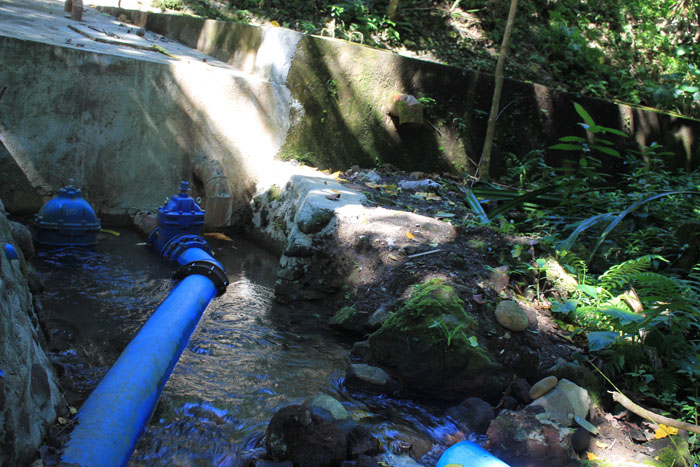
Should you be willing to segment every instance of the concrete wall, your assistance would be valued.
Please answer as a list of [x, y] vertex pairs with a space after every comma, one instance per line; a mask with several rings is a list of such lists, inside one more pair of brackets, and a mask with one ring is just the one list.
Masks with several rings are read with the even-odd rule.
[[[268, 185], [274, 158], [297, 158], [322, 167], [344, 169], [354, 164], [370, 166], [388, 162], [407, 170], [467, 172], [479, 158], [491, 97], [493, 76], [407, 58], [339, 40], [308, 36], [284, 29], [106, 8], [114, 16], [125, 14], [132, 22], [196, 48], [240, 70], [174, 61], [162, 63], [0, 36], [0, 89], [7, 88], [0, 104], [0, 170], [9, 176], [0, 189], [10, 212], [34, 212], [71, 177], [105, 220], [140, 209], [154, 208], [175, 191], [180, 179], [192, 179], [191, 159], [203, 153], [220, 160], [230, 178], [234, 225], [245, 217], [249, 200], [258, 185]], [[506, 80], [496, 138], [494, 174], [501, 170], [503, 154], [510, 152], [523, 157], [529, 150], [545, 148], [562, 136], [583, 133], [571, 100], [580, 102], [599, 124], [623, 130], [642, 145], [657, 141], [680, 156], [671, 162], [688, 167], [697, 165], [700, 149], [696, 141], [700, 122], [550, 90], [539, 85]], [[405, 128], [387, 113], [390, 100], [397, 92], [432, 98], [436, 103], [426, 109], [426, 125]], [[561, 152], [549, 151], [549, 162], [557, 165]]]
[[[391, 53], [339, 40], [303, 35], [296, 49], [287, 81], [296, 105], [291, 110], [292, 127], [280, 153], [281, 158], [300, 158], [322, 167], [341, 169], [356, 163], [367, 167], [387, 161], [407, 170], [468, 170], [480, 158], [493, 87], [493, 76], [395, 55]], [[547, 148], [563, 136], [586, 134], [578, 124], [581, 120], [571, 102], [577, 101], [586, 108], [598, 124], [625, 131], [633, 142], [644, 145], [659, 142], [678, 155], [671, 165], [694, 167], [700, 160], [700, 144], [696, 142], [700, 129], [700, 122], [654, 111], [553, 90], [537, 84], [506, 80], [501, 100], [501, 112], [496, 133], [494, 176], [505, 153], [525, 155], [529, 150]], [[248, 72], [260, 74], [254, 65], [264, 36], [281, 28], [259, 28], [241, 24], [115, 9], [105, 9], [113, 15], [125, 14], [138, 24], [201, 50]], [[399, 127], [396, 119], [388, 115], [390, 99], [399, 92], [434, 99], [436, 103], [426, 110], [427, 124], [421, 127]], [[548, 161], [556, 165], [563, 156], [562, 151], [548, 151]]]
[[234, 200], [233, 222], [241, 221], [258, 178], [283, 143], [289, 126], [288, 118], [291, 96], [287, 88], [256, 77], [217, 67], [195, 64], [153, 62], [0, 36], [0, 85], [7, 88], [0, 105], [0, 167], [5, 175], [0, 193], [5, 198], [8, 210], [15, 213], [34, 212], [71, 179], [82, 189], [86, 197], [100, 214], [107, 217], [161, 205], [165, 196], [174, 194], [181, 180], [192, 180], [192, 160], [202, 153], [222, 162], [230, 181]]

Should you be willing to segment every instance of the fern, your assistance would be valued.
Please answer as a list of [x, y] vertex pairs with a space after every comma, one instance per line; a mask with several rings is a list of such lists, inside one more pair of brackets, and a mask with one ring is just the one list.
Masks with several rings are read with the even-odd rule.
[[663, 257], [656, 255], [646, 255], [638, 258], [629, 260], [613, 266], [600, 276], [598, 280], [601, 287], [608, 289], [621, 289], [628, 285], [633, 276], [647, 271], [653, 267], [655, 261], [667, 262]]

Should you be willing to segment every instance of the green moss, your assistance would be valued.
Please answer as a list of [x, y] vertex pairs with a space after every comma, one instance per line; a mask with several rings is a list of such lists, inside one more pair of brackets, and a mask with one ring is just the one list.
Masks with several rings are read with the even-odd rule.
[[280, 200], [282, 196], [282, 191], [280, 187], [276, 185], [273, 185], [269, 188], [268, 193], [268, 198], [270, 202], [272, 202]]
[[476, 320], [464, 311], [463, 303], [454, 288], [441, 279], [432, 279], [423, 283], [414, 285], [411, 297], [403, 305], [391, 318], [384, 323], [385, 326], [399, 329], [403, 331], [410, 330], [431, 335], [435, 338], [440, 338], [442, 332], [433, 325], [436, 321], [447, 322], [452, 328], [462, 324], [462, 330], [466, 332], [476, 327]]

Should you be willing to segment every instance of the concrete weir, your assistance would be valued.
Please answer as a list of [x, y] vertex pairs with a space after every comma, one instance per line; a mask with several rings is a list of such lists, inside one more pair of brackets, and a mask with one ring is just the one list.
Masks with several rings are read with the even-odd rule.
[[276, 34], [266, 35], [262, 47], [274, 50], [276, 56], [258, 54], [251, 73], [242, 72], [223, 62], [150, 32], [138, 37], [136, 28], [88, 7], [80, 23], [64, 17], [62, 2], [11, 0], [0, 5], [0, 93], [0, 172], [4, 173], [1, 195], [10, 213], [33, 213], [69, 179], [79, 186], [102, 217], [118, 216], [158, 206], [178, 180], [192, 178], [193, 165], [201, 155], [219, 162], [229, 180], [232, 206], [230, 223], [239, 223], [262, 171], [267, 172], [289, 129], [291, 94], [285, 83], [285, 68], [270, 63], [290, 63], [296, 41]]

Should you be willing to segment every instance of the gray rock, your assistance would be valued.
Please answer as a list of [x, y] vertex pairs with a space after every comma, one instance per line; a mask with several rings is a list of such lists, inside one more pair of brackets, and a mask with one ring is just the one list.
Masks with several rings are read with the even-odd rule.
[[490, 423], [495, 417], [494, 409], [491, 405], [479, 398], [472, 397], [463, 401], [457, 406], [448, 409], [448, 414], [458, 422], [462, 430], [466, 432], [486, 433]]
[[312, 234], [320, 232], [330, 221], [334, 215], [334, 211], [326, 208], [314, 208], [310, 203], [306, 203], [302, 211], [297, 214], [297, 225], [300, 231], [306, 234]]
[[18, 222], [12, 221], [8, 221], [12, 237], [21, 250], [26, 260], [32, 257], [35, 251], [31, 233], [29, 229], [24, 225]]
[[369, 171], [357, 173], [356, 177], [359, 181], [372, 183], [377, 184], [382, 181], [382, 177], [373, 170], [369, 170]]
[[372, 329], [376, 329], [380, 327], [386, 320], [390, 316], [391, 312], [388, 306], [384, 304], [382, 304], [369, 317], [367, 322], [368, 326]]
[[364, 362], [371, 362], [371, 350], [370, 345], [368, 340], [363, 341], [355, 342], [351, 350], [351, 355], [354, 357], [359, 359]]
[[311, 409], [312, 412], [317, 414], [328, 421], [334, 422], [338, 421], [342, 422], [350, 419], [349, 413], [341, 403], [332, 397], [324, 394], [321, 394], [308, 398], [303, 402], [302, 406]]
[[529, 393], [530, 398], [534, 400], [550, 391], [556, 386], [558, 382], [558, 378], [554, 376], [549, 376], [542, 379], [536, 383], [530, 388]]
[[498, 303], [495, 313], [497, 322], [507, 329], [516, 332], [521, 332], [528, 328], [529, 324], [529, 320], [527, 315], [522, 309], [517, 302], [510, 300], [505, 300]]
[[[41, 332], [35, 319], [36, 314], [27, 279], [15, 260], [11, 263], [4, 254], [0, 254], [0, 443], [0, 465], [27, 465], [34, 456], [48, 429], [55, 421], [62, 406], [62, 399], [57, 383], [57, 379], [41, 342]], [[14, 236], [11, 232], [11, 225], [4, 212], [0, 212], [0, 245], [14, 241], [19, 244], [14, 238], [18, 231], [26, 244], [23, 249], [29, 248], [31, 240], [25, 227], [15, 223]], [[29, 250], [23, 254], [29, 255]]]
[[397, 381], [390, 377], [388, 373], [380, 368], [375, 367], [365, 364], [352, 364], [347, 367], [345, 382], [348, 387], [354, 389], [359, 390], [364, 392], [389, 394], [395, 392], [399, 387]]
[[584, 419], [587, 417], [591, 402], [588, 391], [565, 379], [560, 381], [555, 388], [531, 403], [529, 407], [542, 407], [545, 411], [537, 415], [538, 419], [552, 421], [566, 427], [571, 426], [575, 415]]

